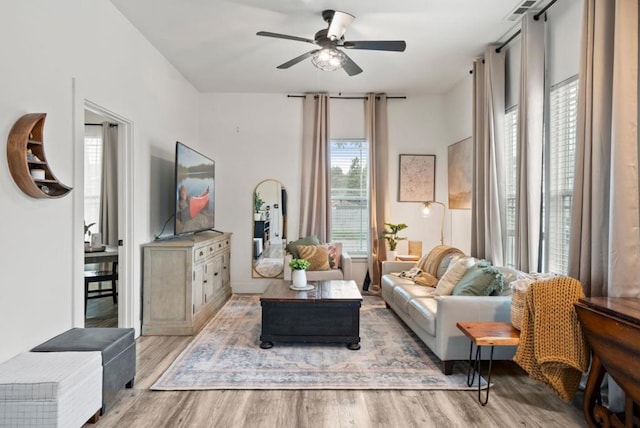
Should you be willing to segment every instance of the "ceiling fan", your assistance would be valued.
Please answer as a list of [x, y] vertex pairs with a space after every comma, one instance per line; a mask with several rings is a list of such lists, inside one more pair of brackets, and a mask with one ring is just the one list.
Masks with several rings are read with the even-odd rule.
[[305, 42], [313, 44], [318, 47], [278, 66], [277, 69], [286, 69], [310, 57], [315, 67], [326, 71], [333, 71], [342, 67], [349, 76], [357, 75], [363, 71], [356, 63], [339, 48], [403, 52], [406, 47], [405, 41], [344, 41], [344, 33], [355, 18], [353, 15], [344, 12], [331, 10], [323, 10], [322, 16], [328, 27], [317, 32], [313, 40], [306, 38], [270, 32], [264, 31], [257, 32], [256, 35]]

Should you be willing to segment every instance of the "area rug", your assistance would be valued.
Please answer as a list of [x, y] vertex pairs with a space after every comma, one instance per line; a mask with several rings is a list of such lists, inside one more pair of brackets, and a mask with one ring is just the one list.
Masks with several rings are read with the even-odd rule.
[[277, 343], [270, 349], [259, 348], [261, 329], [261, 309], [259, 296], [240, 296], [234, 295], [214, 318], [208, 323], [151, 388], [155, 390], [257, 389], [378, 389], [455, 390], [470, 389], [466, 383], [466, 364], [456, 364], [454, 374], [446, 376], [440, 371], [440, 362], [418, 338], [387, 308], [378, 296], [365, 296], [362, 308], [360, 325], [361, 349], [357, 351], [348, 350], [344, 344], [307, 344]]

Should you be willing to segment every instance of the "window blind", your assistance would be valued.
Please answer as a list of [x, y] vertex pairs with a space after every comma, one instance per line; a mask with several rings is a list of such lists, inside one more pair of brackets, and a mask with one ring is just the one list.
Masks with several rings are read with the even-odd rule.
[[[85, 224], [99, 223], [101, 186], [102, 154], [102, 128], [99, 126], [85, 126], [84, 165], [84, 218]], [[98, 226], [91, 227], [92, 232], [98, 232]]]
[[560, 274], [568, 274], [568, 258], [570, 235], [571, 214], [574, 179], [577, 121], [578, 79], [574, 77], [551, 88], [550, 98], [549, 123], [549, 181], [547, 206], [549, 211], [548, 229], [545, 234], [547, 241], [548, 261], [548, 271]]
[[330, 240], [334, 242], [342, 242], [344, 250], [351, 255], [364, 256], [368, 255], [369, 226], [369, 145], [366, 140], [352, 139], [350, 140], [332, 140], [330, 144], [330, 174], [331, 222]]
[[505, 263], [507, 267], [515, 268], [515, 233], [516, 211], [516, 176], [517, 154], [517, 129], [518, 107], [514, 106], [505, 112], [505, 130], [504, 153], [504, 160], [506, 167], [504, 177], [504, 185], [506, 202], [505, 206], [506, 208], [505, 219], [506, 225], [505, 230], [506, 234], [504, 251]]

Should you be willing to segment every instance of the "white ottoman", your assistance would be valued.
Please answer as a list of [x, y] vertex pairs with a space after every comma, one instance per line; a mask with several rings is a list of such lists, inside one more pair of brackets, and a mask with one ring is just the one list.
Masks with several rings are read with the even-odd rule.
[[18, 355], [0, 365], [0, 427], [23, 427], [27, 426], [48, 427], [80, 427], [96, 414], [102, 406], [102, 361], [101, 352], [26, 352]]

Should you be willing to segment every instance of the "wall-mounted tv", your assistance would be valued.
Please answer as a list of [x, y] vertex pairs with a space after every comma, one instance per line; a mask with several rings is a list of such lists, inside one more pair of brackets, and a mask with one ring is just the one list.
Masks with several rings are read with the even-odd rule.
[[213, 229], [215, 225], [215, 162], [209, 158], [181, 143], [176, 141], [175, 166], [175, 209], [174, 230], [176, 235], [199, 232], [205, 230]]

